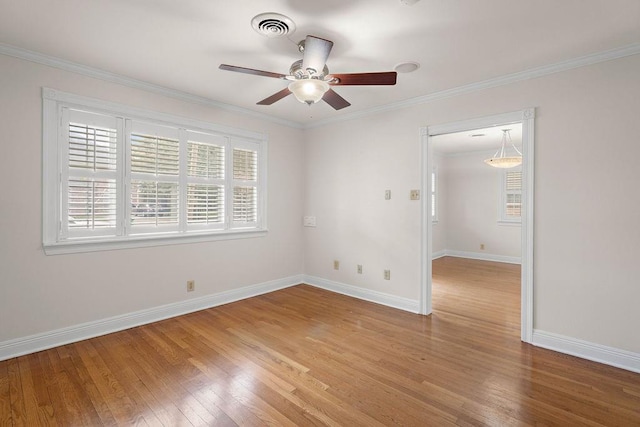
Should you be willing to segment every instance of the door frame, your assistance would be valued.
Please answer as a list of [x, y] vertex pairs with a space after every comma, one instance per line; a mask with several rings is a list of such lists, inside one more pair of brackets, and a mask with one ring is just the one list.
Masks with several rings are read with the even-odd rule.
[[431, 184], [433, 167], [432, 158], [433, 154], [432, 139], [438, 135], [517, 123], [522, 123], [522, 151], [523, 155], [522, 170], [522, 201], [523, 205], [521, 223], [521, 340], [528, 343], [532, 342], [534, 297], [533, 264], [534, 243], [533, 238], [534, 214], [534, 136], [535, 108], [528, 109], [445, 124], [420, 127], [421, 169], [421, 193], [423, 194], [421, 208], [421, 275], [420, 298], [420, 313], [426, 315], [432, 314], [432, 258], [433, 254], [432, 243], [431, 197], [427, 197]]

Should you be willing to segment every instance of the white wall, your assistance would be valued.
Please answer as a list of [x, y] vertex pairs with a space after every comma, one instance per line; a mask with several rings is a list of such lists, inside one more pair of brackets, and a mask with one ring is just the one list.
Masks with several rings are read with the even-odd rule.
[[[205, 106], [194, 104], [0, 55], [0, 126], [2, 133], [0, 163], [0, 179], [3, 185], [0, 207], [0, 342], [141, 310], [301, 274], [303, 270], [301, 208], [303, 177], [301, 131]], [[66, 255], [44, 256], [41, 231], [42, 86], [122, 104], [269, 134], [268, 171], [268, 236], [259, 238]], [[196, 281], [196, 292], [186, 294], [186, 282], [189, 278]]]
[[[444, 213], [439, 217], [446, 220], [438, 226], [443, 226], [446, 239], [444, 244], [445, 250], [478, 254], [489, 258], [494, 257], [498, 259], [502, 257], [519, 258], [521, 250], [521, 228], [519, 224], [507, 225], [498, 223], [500, 196], [501, 170], [489, 167], [483, 160], [489, 157], [494, 153], [473, 152], [469, 153], [460, 153], [444, 157], [440, 162], [438, 171], [441, 185], [440, 190], [444, 198], [441, 204]], [[479, 248], [484, 243], [484, 249]]]
[[[318, 227], [305, 229], [306, 238], [305, 253], [305, 274], [389, 294], [399, 297], [416, 299], [418, 281], [416, 275], [420, 262], [419, 245], [408, 251], [407, 242], [419, 242], [420, 219], [418, 214], [421, 201], [409, 201], [409, 190], [419, 188], [419, 149], [417, 128], [406, 126], [397, 113], [391, 121], [375, 117], [309, 130], [306, 135], [306, 170], [305, 215], [316, 215]], [[391, 270], [392, 281], [383, 280], [384, 269]], [[333, 260], [339, 260], [341, 264], [339, 271], [333, 270]], [[356, 264], [363, 264], [363, 274], [356, 274]], [[391, 200], [385, 200], [386, 189], [391, 190]], [[412, 145], [413, 150], [406, 148], [407, 143]]]
[[[308, 274], [363, 288], [418, 300], [420, 284], [420, 204], [408, 200], [408, 191], [420, 185], [420, 146], [418, 132], [421, 126], [441, 124], [536, 107], [535, 150], [534, 329], [634, 352], [640, 352], [640, 336], [637, 332], [640, 316], [637, 304], [640, 299], [640, 222], [640, 193], [637, 189], [637, 160], [640, 156], [640, 78], [640, 54], [629, 57], [485, 90], [307, 130], [305, 213], [318, 215], [318, 228], [305, 230], [305, 269]], [[359, 277], [351, 273], [357, 260], [370, 274]], [[386, 203], [382, 194], [387, 187], [399, 196]], [[330, 262], [339, 257], [346, 268], [334, 271]], [[383, 280], [381, 270], [391, 268], [391, 281]]]

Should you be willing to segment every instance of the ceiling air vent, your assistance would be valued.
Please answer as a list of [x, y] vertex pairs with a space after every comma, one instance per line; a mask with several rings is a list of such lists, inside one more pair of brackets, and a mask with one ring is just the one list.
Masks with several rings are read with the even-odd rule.
[[251, 22], [253, 29], [260, 34], [270, 38], [281, 37], [294, 32], [296, 27], [293, 21], [286, 16], [276, 13], [263, 13], [254, 17]]

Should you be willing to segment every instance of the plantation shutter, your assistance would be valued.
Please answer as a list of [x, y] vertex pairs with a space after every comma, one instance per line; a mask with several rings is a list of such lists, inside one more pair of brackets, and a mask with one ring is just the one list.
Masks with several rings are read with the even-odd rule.
[[187, 143], [187, 226], [192, 229], [205, 228], [221, 228], [225, 222], [225, 154], [226, 138], [214, 135], [189, 131]]
[[266, 157], [268, 141], [264, 134], [139, 109], [43, 88], [42, 133], [42, 246], [46, 254], [71, 253], [184, 242], [195, 242], [259, 237], [266, 234]]
[[232, 215], [232, 221], [233, 227], [244, 227], [255, 226], [258, 221], [258, 153], [257, 148], [243, 147], [233, 147], [232, 158], [233, 178]]
[[63, 154], [64, 167], [62, 177], [62, 194], [60, 238], [92, 236], [115, 236], [118, 219], [118, 205], [117, 194], [118, 182], [119, 118], [67, 108], [63, 108], [64, 136], [67, 149]]
[[140, 122], [131, 121], [129, 125], [130, 189], [130, 218], [132, 230], [155, 228], [165, 231], [179, 228], [179, 174], [180, 168], [179, 129]]
[[521, 217], [522, 201], [522, 171], [506, 171], [504, 181], [505, 197], [504, 214], [507, 219], [516, 219]]

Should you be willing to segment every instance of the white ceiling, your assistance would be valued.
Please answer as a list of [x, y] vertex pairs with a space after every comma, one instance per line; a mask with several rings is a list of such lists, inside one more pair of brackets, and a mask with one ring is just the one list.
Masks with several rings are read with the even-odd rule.
[[[267, 2], [256, 0], [0, 0], [0, 43], [73, 62], [101, 70], [303, 124], [358, 112], [510, 74], [640, 43], [640, 0], [490, 0], [476, 1], [454, 0], [422, 0], [411, 6], [402, 5], [400, 0], [275, 0]], [[257, 106], [256, 102], [284, 88], [286, 81], [218, 70], [218, 65], [224, 63], [286, 74], [291, 63], [301, 57], [294, 44], [308, 34], [332, 40], [335, 44], [326, 65], [335, 73], [391, 71], [396, 64], [405, 61], [418, 61], [422, 66], [412, 74], [399, 74], [397, 86], [381, 87], [352, 86], [335, 88], [352, 105], [339, 112], [322, 103], [307, 107], [290, 96], [270, 106]], [[298, 28], [289, 38], [268, 39], [251, 28], [251, 18], [263, 12], [277, 12], [289, 16]]]
[[522, 142], [522, 123], [514, 123], [516, 124], [503, 125], [467, 131], [439, 135], [435, 136], [431, 139], [434, 152], [446, 155], [451, 155], [463, 153], [474, 152], [496, 151], [500, 147], [502, 142], [503, 130], [509, 129], [509, 135], [511, 139], [507, 139], [507, 153], [512, 154], [511, 143], [520, 149]]

